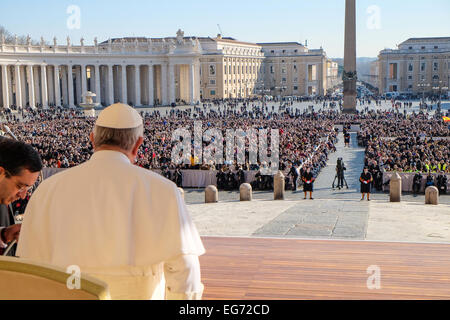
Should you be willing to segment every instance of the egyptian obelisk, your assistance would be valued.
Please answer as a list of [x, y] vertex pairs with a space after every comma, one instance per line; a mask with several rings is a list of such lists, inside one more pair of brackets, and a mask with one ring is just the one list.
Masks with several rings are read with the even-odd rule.
[[344, 54], [343, 91], [344, 98], [343, 109], [343, 113], [356, 113], [356, 80], [357, 82], [356, 68], [356, 0], [346, 0], [345, 23], [345, 35]]

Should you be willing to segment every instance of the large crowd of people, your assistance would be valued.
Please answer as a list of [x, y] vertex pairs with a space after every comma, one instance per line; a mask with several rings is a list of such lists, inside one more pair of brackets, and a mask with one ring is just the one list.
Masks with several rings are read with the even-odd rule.
[[[272, 179], [261, 171], [266, 164], [259, 161], [255, 164], [249, 163], [249, 140], [245, 144], [246, 163], [227, 162], [223, 163], [195, 163], [193, 156], [189, 164], [176, 164], [171, 160], [173, 146], [172, 133], [178, 128], [185, 128], [190, 132], [194, 132], [194, 121], [201, 121], [203, 132], [209, 128], [219, 129], [225, 139], [227, 129], [275, 129], [279, 131], [280, 143], [279, 169], [287, 176], [287, 188], [296, 188], [297, 184], [293, 175], [288, 172], [300, 171], [304, 167], [308, 166], [315, 177], [325, 165], [330, 153], [334, 151], [338, 133], [333, 129], [336, 124], [360, 124], [361, 130], [358, 134], [358, 143], [366, 148], [365, 164], [374, 178], [374, 186], [381, 191], [381, 179], [383, 171], [413, 171], [450, 172], [449, 160], [450, 156], [446, 137], [450, 136], [449, 127], [437, 116], [433, 117], [423, 111], [408, 114], [400, 111], [397, 104], [390, 110], [369, 110], [368, 106], [381, 104], [381, 99], [360, 99], [358, 103], [366, 107], [356, 115], [340, 114], [336, 105], [341, 106], [342, 100], [324, 97], [307, 100], [314, 105], [302, 111], [293, 107], [294, 102], [305, 102], [291, 100], [276, 102], [257, 99], [210, 100], [186, 109], [173, 108], [163, 111], [159, 109], [141, 113], [144, 119], [144, 141], [138, 153], [137, 165], [151, 170], [155, 170], [182, 186], [181, 169], [217, 170], [217, 182], [219, 189], [237, 189], [243, 180], [243, 170], [256, 170], [253, 188], [263, 190], [272, 188]], [[19, 114], [9, 112], [2, 115], [10, 127], [21, 140], [32, 145], [40, 153], [45, 167], [56, 168], [67, 168], [75, 166], [88, 160], [94, 152], [88, 137], [95, 120], [91, 118], [86, 118], [81, 111], [52, 108], [48, 110], [32, 110], [28, 108], [20, 110]], [[411, 108], [410, 103], [404, 103], [403, 108]], [[203, 141], [203, 148], [208, 144]], [[270, 135], [268, 146], [270, 150]]]
[[450, 149], [448, 146], [450, 134], [449, 126], [440, 118], [433, 118], [429, 119], [422, 114], [417, 115], [413, 114], [407, 117], [400, 115], [393, 117], [382, 119], [367, 119], [361, 120], [361, 130], [358, 134], [359, 143], [366, 148], [366, 155], [365, 164], [369, 165], [373, 163], [381, 167], [386, 171], [413, 172], [417, 171], [424, 172], [450, 172], [449, 162], [450, 158]]
[[[137, 165], [152, 170], [161, 170], [164, 175], [181, 184], [181, 182], [174, 171], [178, 169], [193, 169], [216, 170], [227, 173], [227, 179], [217, 179], [221, 181], [226, 181], [221, 188], [235, 188], [239, 180], [237, 170], [260, 170], [264, 164], [259, 161], [255, 164], [249, 163], [248, 155], [250, 146], [247, 138], [245, 147], [246, 163], [226, 163], [210, 165], [193, 163], [177, 165], [172, 162], [171, 155], [175, 142], [171, 141], [173, 131], [178, 128], [185, 128], [193, 133], [194, 121], [201, 121], [204, 129], [213, 128], [219, 129], [225, 138], [227, 129], [275, 129], [279, 131], [279, 168], [287, 172], [290, 167], [308, 164], [316, 175], [325, 165], [329, 152], [333, 152], [337, 134], [333, 129], [332, 118], [325, 115], [314, 116], [297, 113], [287, 107], [281, 112], [270, 111], [268, 106], [264, 107], [255, 105], [224, 104], [213, 110], [206, 105], [185, 110], [173, 109], [162, 116], [161, 111], [143, 112], [145, 138], [138, 154]], [[21, 115], [24, 122], [11, 117], [9, 125], [20, 140], [30, 144], [40, 152], [45, 167], [66, 168], [75, 166], [88, 160], [93, 152], [89, 137], [95, 119], [85, 117], [78, 111], [27, 111]], [[266, 189], [272, 186], [265, 181], [271, 180], [262, 174], [257, 175], [255, 189]], [[268, 144], [270, 151], [270, 134]]]

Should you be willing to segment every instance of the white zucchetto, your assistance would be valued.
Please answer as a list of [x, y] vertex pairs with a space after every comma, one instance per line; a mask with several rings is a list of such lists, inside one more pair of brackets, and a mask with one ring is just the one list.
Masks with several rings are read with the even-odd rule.
[[99, 115], [95, 124], [102, 127], [120, 129], [127, 129], [136, 128], [143, 124], [143, 120], [139, 113], [135, 109], [130, 106], [126, 104], [120, 103], [115, 103], [102, 110]]

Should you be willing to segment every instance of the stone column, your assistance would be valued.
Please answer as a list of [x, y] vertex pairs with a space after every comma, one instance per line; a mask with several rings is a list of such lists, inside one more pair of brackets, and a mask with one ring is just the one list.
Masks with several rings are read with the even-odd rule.
[[169, 64], [169, 104], [174, 103], [175, 103], [175, 96], [176, 98], [175, 91], [175, 65], [173, 64]]
[[343, 91], [344, 97], [343, 109], [344, 113], [356, 113], [356, 78], [357, 80], [356, 71], [356, 9], [355, 0], [346, 0], [345, 23], [345, 37], [344, 62], [343, 83], [344, 87]]
[[26, 106], [27, 102], [27, 78], [26, 69], [26, 65], [20, 67], [21, 88], [22, 98], [22, 105], [25, 106]]
[[55, 103], [55, 99], [54, 82], [54, 74], [53, 67], [51, 66], [47, 66], [47, 75], [48, 93], [48, 103]]
[[285, 182], [284, 176], [282, 172], [280, 171], [279, 171], [273, 176], [274, 182], [273, 181], [274, 189], [274, 200], [284, 200]]
[[75, 78], [76, 96], [76, 105], [78, 105], [81, 103], [82, 97], [81, 90], [82, 92], [81, 81], [81, 64], [80, 67], [76, 66], [75, 69]]
[[399, 202], [401, 201], [402, 187], [402, 183], [400, 175], [396, 172], [391, 176], [390, 183], [390, 202]]
[[166, 105], [168, 104], [167, 93], [167, 85], [168, 87], [167, 78], [167, 64], [162, 63], [161, 66], [161, 82], [160, 80], [161, 88], [161, 100], [162, 105]]
[[195, 65], [195, 76], [194, 74], [196, 84], [195, 89], [195, 94], [196, 98], [195, 99], [196, 101], [200, 101], [200, 78], [201, 80], [200, 71], [201, 66], [200, 62], [196, 62]]
[[85, 95], [87, 91], [87, 80], [86, 69], [86, 65], [82, 65], [80, 66], [81, 72], [81, 81], [82, 79], [81, 88], [81, 101], [85, 102]]
[[61, 75], [62, 93], [62, 104], [66, 106], [70, 105], [69, 104], [68, 93], [68, 78], [67, 73], [68, 75], [67, 67], [63, 67], [61, 70]]
[[433, 186], [428, 186], [425, 190], [425, 204], [439, 205], [439, 191], [437, 187]]
[[14, 65], [12, 65], [8, 67], [8, 71], [7, 74], [9, 86], [8, 88], [10, 100], [10, 107], [14, 102], [14, 84], [13, 86], [14, 80]]
[[113, 70], [113, 65], [108, 65], [108, 97], [107, 104], [110, 105], [114, 103], [114, 89]]
[[40, 67], [38, 64], [37, 66], [33, 66], [33, 72], [35, 76], [33, 78], [34, 82], [35, 94], [35, 98], [36, 104], [41, 104], [42, 106], [42, 92], [41, 87], [42, 87], [40, 79], [41, 78], [40, 73]]
[[3, 104], [3, 108], [9, 108], [10, 106], [9, 86], [8, 75], [8, 67], [7, 65], [3, 65], [1, 66], [2, 70], [2, 86]]
[[33, 69], [33, 65], [28, 65], [27, 68], [28, 84], [28, 88], [29, 100], [30, 106], [34, 108], [36, 106], [35, 95], [34, 78]]
[[96, 102], [101, 103], [101, 92], [100, 75], [100, 66], [96, 64], [94, 67], [95, 69], [95, 88], [96, 98]]
[[42, 107], [44, 108], [48, 108], [48, 95], [47, 86], [48, 88], [47, 82], [47, 78], [46, 65], [41, 65], [41, 91]]
[[217, 187], [213, 185], [210, 185], [205, 188], [205, 203], [214, 203], [218, 202], [218, 191]]
[[55, 97], [55, 105], [60, 107], [61, 103], [60, 82], [60, 78], [59, 73], [60, 73], [59, 69], [59, 65], [54, 65], [54, 79]]
[[122, 65], [121, 68], [121, 76], [122, 94], [122, 98], [121, 96], [122, 103], [126, 104], [128, 103], [127, 94], [127, 82], [126, 69], [126, 65]]
[[16, 106], [19, 107], [23, 107], [22, 102], [22, 92], [20, 74], [20, 65], [15, 65], [15, 80], [16, 98]]
[[73, 66], [72, 65], [68, 65], [67, 68], [67, 76], [68, 94], [68, 101], [69, 107], [74, 107], [74, 100], [73, 81], [73, 69], [72, 71]]
[[149, 91], [148, 97], [149, 101], [149, 105], [152, 106], [154, 105], [154, 89], [153, 76], [154, 78], [153, 71], [153, 65], [148, 65], [148, 93]]
[[240, 201], [252, 201], [252, 188], [250, 184], [248, 183], [244, 183], [242, 184], [241, 184], [239, 189], [240, 191]]
[[140, 65], [135, 65], [135, 102], [135, 106], [140, 106], [141, 104], [141, 97], [140, 78]]
[[196, 101], [195, 100], [195, 64], [193, 63], [189, 65], [189, 86], [190, 104], [193, 105], [194, 105]]

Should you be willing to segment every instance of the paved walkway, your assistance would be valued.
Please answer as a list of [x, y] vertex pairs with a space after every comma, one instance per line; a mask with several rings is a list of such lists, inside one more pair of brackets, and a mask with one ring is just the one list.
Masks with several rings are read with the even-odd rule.
[[[314, 183], [315, 192], [313, 194], [314, 200], [306, 200], [287, 210], [255, 232], [253, 235], [258, 236], [274, 235], [280, 232], [283, 236], [290, 237], [350, 238], [365, 239], [368, 215], [367, 202], [356, 202], [352, 199], [360, 199], [358, 178], [361, 172], [364, 160], [364, 149], [357, 146], [356, 133], [351, 133], [350, 147], [344, 147], [343, 133], [339, 133], [339, 142], [336, 145], [336, 152], [330, 155], [327, 165], [321, 172]], [[331, 189], [335, 174], [336, 163], [338, 158], [343, 158], [346, 167], [345, 176], [349, 189]]]
[[[358, 146], [356, 133], [351, 133], [350, 143], [350, 147], [345, 147], [343, 135], [341, 132], [338, 137], [340, 139], [336, 145], [336, 152], [330, 154], [326, 167], [321, 171], [314, 184], [315, 191], [314, 196], [318, 198], [349, 199], [360, 199], [360, 187], [359, 178], [363, 168], [364, 164], [365, 149]], [[336, 174], [336, 166], [338, 158], [342, 158], [346, 167], [345, 178], [349, 188], [331, 190], [331, 187]]]

